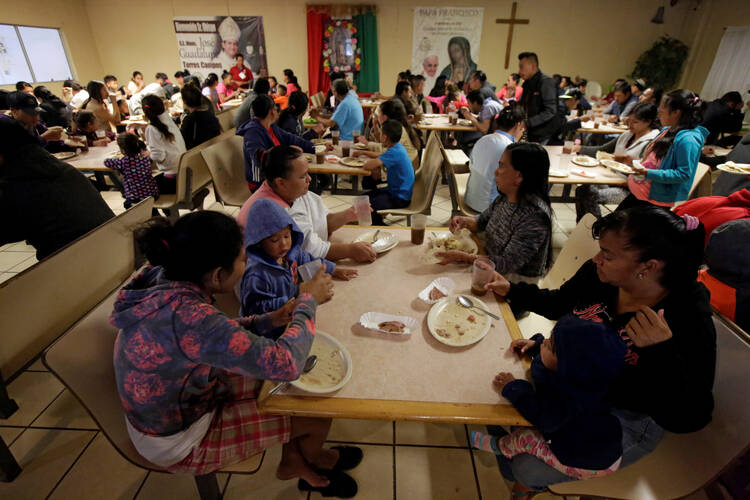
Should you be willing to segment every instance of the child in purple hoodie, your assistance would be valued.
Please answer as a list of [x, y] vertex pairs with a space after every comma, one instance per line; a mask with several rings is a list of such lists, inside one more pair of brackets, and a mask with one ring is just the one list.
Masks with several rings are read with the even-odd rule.
[[322, 272], [300, 286], [291, 321], [277, 341], [258, 335], [289, 321], [273, 313], [230, 319], [212, 305], [214, 293], [231, 293], [245, 270], [245, 255], [241, 231], [235, 220], [219, 212], [201, 211], [184, 215], [172, 225], [167, 219], [155, 218], [135, 232], [137, 241], [151, 264], [120, 291], [110, 320], [119, 329], [114, 354], [116, 382], [125, 413], [128, 432], [137, 450], [148, 460], [173, 472], [202, 475], [241, 461], [275, 444], [283, 443], [282, 459], [276, 473], [279, 479], [300, 478], [299, 487], [347, 497], [356, 493], [356, 482], [342, 471], [356, 466], [361, 459], [361, 449], [350, 447], [322, 449], [331, 420], [293, 417], [260, 413], [256, 402], [262, 380], [290, 381], [298, 378], [310, 350], [315, 332], [315, 311], [318, 303], [326, 300], [332, 287], [329, 276]]

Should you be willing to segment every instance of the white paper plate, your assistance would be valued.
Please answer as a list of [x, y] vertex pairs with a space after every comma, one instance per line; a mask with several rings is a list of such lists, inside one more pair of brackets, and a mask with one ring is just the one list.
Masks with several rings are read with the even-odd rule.
[[395, 234], [387, 231], [380, 230], [377, 241], [373, 243], [373, 240], [376, 230], [372, 230], [362, 234], [355, 238], [353, 242], [367, 242], [372, 244], [374, 250], [378, 253], [383, 253], [388, 251], [397, 246], [399, 241]]
[[354, 149], [361, 150], [367, 150], [368, 148], [368, 146], [362, 143], [355, 143], [353, 146]]
[[730, 161], [718, 165], [717, 168], [722, 171], [734, 174], [743, 175], [750, 175], [750, 164], [735, 163], [735, 162]]
[[615, 157], [614, 156], [613, 154], [601, 151], [597, 151], [596, 154], [596, 159], [600, 161], [604, 159], [611, 160]]
[[[462, 308], [466, 313], [466, 317], [473, 315], [477, 320], [486, 321], [486, 326], [475, 335], [459, 337], [454, 336], [447, 338], [437, 333], [437, 324], [439, 317], [450, 303], [456, 303], [457, 299], [457, 295], [450, 295], [441, 299], [433, 305], [428, 314], [427, 319], [428, 329], [433, 337], [440, 342], [446, 345], [453, 346], [467, 346], [478, 342], [486, 336], [492, 324], [492, 319], [480, 311], [474, 309]], [[475, 305], [490, 310], [485, 303], [472, 295], [471, 299]]]
[[583, 155], [579, 155], [574, 157], [571, 161], [576, 164], [580, 166], [587, 167], [593, 167], [599, 164], [599, 162], [597, 159], [587, 156]]
[[51, 154], [59, 160], [65, 160], [73, 157], [76, 156], [76, 152], [60, 152], [56, 153]]
[[[350, 354], [341, 342], [325, 332], [317, 331], [314, 340], [313, 344], [320, 342], [326, 343], [334, 349], [338, 350], [337, 355], [339, 359], [345, 366], [346, 372], [342, 380], [338, 384], [327, 386], [310, 385], [306, 384], [300, 379], [291, 382], [290, 385], [307, 392], [321, 394], [333, 392], [338, 390], [346, 384], [350, 380], [353, 368], [353, 364]], [[313, 374], [318, 367], [318, 365], [309, 373]]]
[[[405, 316], [400, 316], [376, 312], [365, 312], [360, 318], [360, 324], [365, 328], [388, 334], [399, 335], [407, 335], [417, 330], [418, 322], [413, 318]], [[387, 321], [399, 321], [405, 325], [405, 331], [401, 333], [388, 332], [380, 329], [378, 325]]]
[[578, 169], [571, 169], [570, 173], [577, 176], [587, 178], [594, 178], [597, 176], [596, 175], [581, 168], [576, 168]]
[[448, 297], [451, 294], [455, 288], [455, 282], [450, 278], [442, 277], [434, 280], [424, 289], [419, 293], [418, 297], [427, 304], [436, 304], [440, 299], [430, 299], [429, 296], [433, 288], [436, 288]]
[[563, 178], [568, 177], [568, 172], [566, 171], [561, 170], [557, 169], [550, 169], [548, 173], [549, 177]]
[[339, 160], [340, 163], [346, 166], [357, 168], [362, 168], [362, 167], [366, 161], [359, 158], [350, 157], [346, 157]]
[[634, 174], [632, 168], [627, 165], [608, 159], [604, 159], [599, 162], [606, 167], [613, 171], [627, 175]]

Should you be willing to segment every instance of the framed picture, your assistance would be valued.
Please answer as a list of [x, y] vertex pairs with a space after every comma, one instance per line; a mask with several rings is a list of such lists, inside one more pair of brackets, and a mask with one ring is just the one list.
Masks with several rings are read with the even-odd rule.
[[357, 30], [351, 20], [335, 20], [333, 19], [328, 22], [324, 31], [323, 52], [323, 66], [325, 71], [329, 72], [337, 72], [341, 71], [355, 75], [360, 70], [361, 66], [360, 50], [358, 45], [357, 34]]

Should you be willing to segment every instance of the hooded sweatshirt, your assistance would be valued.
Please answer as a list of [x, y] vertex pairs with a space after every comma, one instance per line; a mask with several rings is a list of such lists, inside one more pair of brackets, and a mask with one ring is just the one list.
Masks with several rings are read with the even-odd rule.
[[505, 386], [501, 394], [512, 402], [519, 412], [541, 432], [558, 460], [567, 466], [592, 470], [603, 470], [613, 465], [622, 455], [622, 430], [618, 419], [611, 414], [611, 408], [606, 398], [610, 385], [623, 367], [627, 350], [624, 342], [615, 331], [600, 323], [580, 319], [568, 314], [559, 320], [553, 331], [555, 350], [558, 362], [557, 371], [548, 370], [541, 361], [540, 346], [544, 338], [540, 333], [531, 338], [537, 343], [529, 352], [533, 358], [531, 372], [535, 387], [525, 380], [515, 380]]
[[705, 139], [708, 135], [708, 131], [701, 125], [691, 129], [680, 130], [675, 136], [672, 144], [663, 158], [657, 169], [649, 169], [645, 176], [647, 180], [652, 182], [649, 194], [649, 198], [656, 201], [668, 203], [687, 200], [696, 172]]
[[[302, 249], [304, 235], [285, 210], [272, 200], [260, 199], [253, 204], [248, 213], [248, 223], [245, 228], [245, 242], [247, 262], [241, 285], [242, 315], [266, 313], [277, 310], [298, 294], [298, 266], [318, 259]], [[260, 246], [260, 242], [286, 227], [291, 227], [292, 237], [292, 246], [283, 259], [285, 265], [280, 265], [276, 260], [265, 253]], [[336, 264], [321, 258], [328, 273], [333, 273]], [[277, 329], [270, 332], [272, 336], [278, 335], [281, 329]]]
[[[229, 387], [226, 381], [228, 372], [261, 379], [289, 381], [298, 378], [313, 342], [316, 301], [309, 293], [299, 297], [289, 326], [277, 341], [258, 336], [211, 305], [213, 299], [193, 283], [167, 280], [162, 267], [148, 267], [119, 292], [110, 321], [119, 330], [114, 351], [114, 366], [117, 387], [129, 424], [139, 432], [151, 436], [169, 436], [187, 429], [200, 418], [216, 409], [229, 394]], [[243, 319], [242, 323], [260, 334], [272, 329], [271, 319], [267, 314]]]

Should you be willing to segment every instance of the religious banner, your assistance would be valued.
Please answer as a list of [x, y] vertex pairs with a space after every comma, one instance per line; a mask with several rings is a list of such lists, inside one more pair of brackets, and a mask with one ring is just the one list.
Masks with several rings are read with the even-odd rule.
[[414, 27], [412, 59], [412, 73], [425, 76], [425, 94], [431, 90], [437, 77], [443, 75], [453, 82], [465, 81], [477, 67], [484, 9], [477, 7], [414, 7]]
[[173, 18], [180, 57], [183, 67], [193, 73], [199, 73], [204, 76], [212, 72], [220, 76], [223, 70], [228, 70], [236, 64], [237, 53], [243, 55], [245, 66], [250, 69], [255, 77], [267, 75], [266, 52], [262, 16], [219, 16], [215, 17], [185, 17]]
[[323, 54], [323, 67], [326, 72], [340, 72], [351, 73], [354, 78], [361, 68], [360, 49], [357, 44], [357, 30], [355, 21], [351, 19], [329, 19], [324, 31]]

